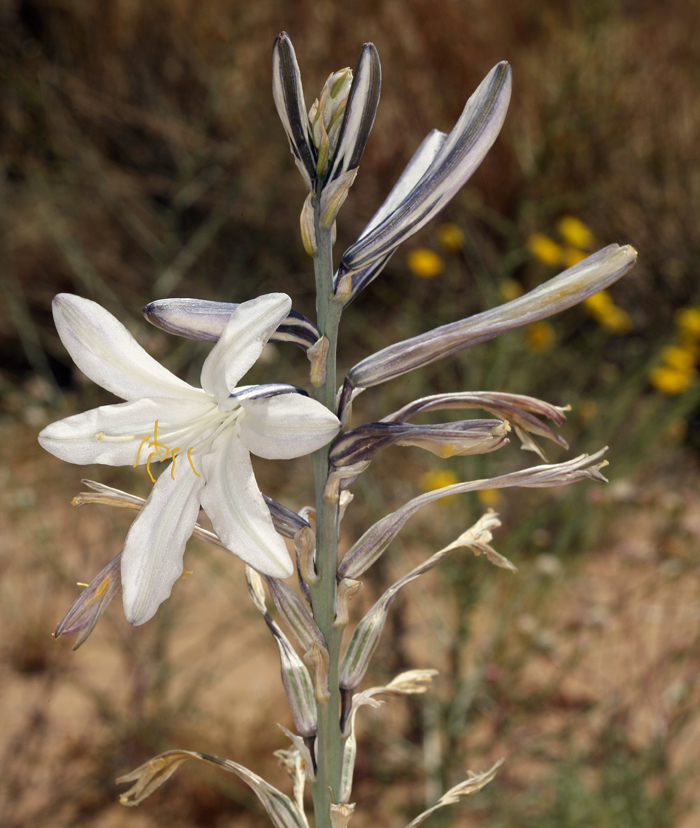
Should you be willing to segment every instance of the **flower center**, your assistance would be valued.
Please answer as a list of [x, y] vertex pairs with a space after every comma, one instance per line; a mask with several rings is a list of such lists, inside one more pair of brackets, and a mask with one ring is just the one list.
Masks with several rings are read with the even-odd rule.
[[218, 436], [227, 428], [233, 425], [244, 411], [239, 405], [232, 410], [222, 411], [215, 405], [211, 410], [183, 424], [159, 430], [159, 420], [155, 420], [153, 431], [142, 437], [132, 434], [106, 434], [102, 431], [95, 434], [95, 439], [110, 441], [133, 441], [140, 440], [136, 453], [134, 468], [139, 465], [142, 451], [149, 450], [146, 466], [146, 470], [153, 484], [155, 480], [150, 468], [151, 461], [157, 456], [159, 463], [171, 458], [170, 477], [174, 480], [174, 471], [177, 458], [185, 445], [187, 459], [194, 475], [201, 477], [195, 466], [194, 459], [204, 454]]

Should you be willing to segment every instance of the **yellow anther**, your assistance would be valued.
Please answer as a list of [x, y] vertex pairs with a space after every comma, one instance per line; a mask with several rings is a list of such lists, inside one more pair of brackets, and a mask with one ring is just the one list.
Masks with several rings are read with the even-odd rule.
[[155, 453], [156, 452], [151, 452], [147, 460], [146, 469], [152, 483], [156, 483], [155, 479], [152, 474], [150, 468], [150, 464], [151, 460]]
[[182, 576], [180, 577], [185, 578], [186, 575], [192, 575], [193, 573], [193, 571], [184, 570], [183, 568]]
[[89, 586], [89, 584], [88, 583], [78, 582], [77, 581], [77, 585], [85, 588]]
[[187, 456], [192, 470], [197, 477], [201, 476], [197, 473], [192, 460], [191, 456], [191, 452], [193, 447], [192, 446], [188, 448], [187, 452]]
[[154, 429], [153, 442], [149, 443], [149, 447], [153, 447], [160, 458], [160, 449], [161, 447], [166, 449], [166, 454], [164, 459], [167, 458], [167, 445], [158, 443], [157, 431], [158, 425], [158, 421], [156, 419]]
[[139, 446], [137, 451], [137, 455], [136, 460], [133, 467], [136, 468], [138, 465], [140, 456], [140, 452], [145, 442], [150, 439], [151, 435], [150, 433], [145, 437], [144, 437]]
[[176, 452], [179, 451], [180, 447], [176, 447], [172, 450], [171, 479], [175, 480], [174, 479], [174, 472], [176, 456]]
[[95, 439], [99, 441], [103, 439], [105, 435], [105, 431], [100, 431], [94, 434]]

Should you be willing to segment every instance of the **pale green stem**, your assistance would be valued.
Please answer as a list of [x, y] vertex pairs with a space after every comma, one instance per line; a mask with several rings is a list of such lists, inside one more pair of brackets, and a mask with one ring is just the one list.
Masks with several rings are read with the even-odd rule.
[[[330, 699], [326, 702], [317, 702], [318, 718], [318, 769], [316, 782], [312, 785], [316, 828], [330, 828], [330, 804], [338, 801], [342, 768], [343, 740], [339, 725], [340, 705], [338, 680], [342, 631], [333, 627], [335, 612], [338, 524], [337, 520], [338, 510], [337, 502], [325, 501], [324, 494], [328, 473], [329, 446], [314, 453], [313, 458], [316, 492], [316, 562], [318, 581], [315, 585], [310, 585], [314, 618], [326, 640], [330, 657], [329, 678]], [[314, 206], [317, 249], [314, 261], [316, 282], [318, 326], [320, 331], [329, 341], [325, 381], [317, 390], [317, 399], [335, 413], [336, 379], [336, 355], [337, 335], [342, 306], [334, 297], [332, 283], [333, 270], [331, 230], [320, 225], [318, 199]]]

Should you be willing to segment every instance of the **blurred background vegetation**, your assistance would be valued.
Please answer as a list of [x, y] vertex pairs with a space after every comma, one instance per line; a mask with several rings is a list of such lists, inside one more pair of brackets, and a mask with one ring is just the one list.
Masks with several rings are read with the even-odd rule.
[[[309, 105], [330, 72], [355, 63], [361, 42], [375, 41], [383, 67], [382, 100], [358, 178], [339, 217], [337, 255], [354, 241], [428, 130], [450, 130], [478, 81], [501, 58], [513, 64], [515, 93], [502, 135], [472, 180], [441, 215], [399, 252], [345, 313], [341, 369], [380, 346], [515, 297], [590, 250], [617, 241], [639, 249], [639, 264], [608, 293], [555, 319], [492, 341], [359, 397], [354, 421], [378, 418], [420, 395], [451, 390], [508, 390], [574, 406], [563, 432], [576, 454], [610, 443], [611, 486], [464, 496], [437, 503], [414, 520], [371, 574], [354, 610], [366, 609], [387, 584], [458, 534], [489, 505], [500, 511], [505, 526], [495, 545], [520, 566], [517, 576], [490, 568], [484, 561], [457, 557], [398, 601], [375, 666], [376, 683], [407, 667], [439, 667], [442, 673], [431, 694], [366, 715], [361, 726], [355, 825], [401, 826], [463, 774], [505, 754], [507, 763], [496, 781], [468, 807], [435, 814], [433, 826], [700, 826], [693, 799], [700, 755], [699, 633], [700, 605], [699, 385], [696, 375], [700, 343], [700, 43], [695, 2], [480, 0], [358, 0], [354, 3], [217, 0], [5, 0], [0, 6], [2, 299], [0, 305], [2, 484], [1, 613], [0, 805], [4, 826], [241, 826], [267, 823], [245, 789], [204, 769], [190, 768], [134, 813], [117, 806], [113, 779], [161, 750], [177, 747], [223, 754], [286, 786], [270, 752], [284, 744], [273, 723], [290, 724], [277, 680], [276, 651], [245, 597], [240, 563], [191, 542], [192, 570], [151, 624], [131, 630], [115, 602], [89, 643], [76, 654], [49, 635], [78, 591], [119, 549], [130, 516], [68, 507], [84, 475], [145, 495], [147, 480], [128, 470], [71, 468], [39, 452], [35, 432], [54, 419], [109, 399], [73, 370], [52, 326], [52, 295], [67, 290], [97, 300], [119, 317], [150, 352], [194, 382], [207, 348], [150, 331], [139, 313], [145, 301], [171, 295], [239, 301], [277, 289], [291, 294], [295, 307], [313, 318], [313, 281], [297, 228], [304, 192], [271, 100], [270, 53], [274, 37], [284, 28], [294, 41]], [[389, 449], [354, 486], [357, 497], [343, 524], [347, 545], [373, 520], [422, 489], [524, 466], [536, 457], [518, 453], [514, 444], [496, 455], [437, 462], [414, 449]], [[264, 491], [296, 509], [311, 501], [310, 464], [258, 464]], [[307, 367], [298, 351], [278, 346], [254, 375], [304, 383]]]

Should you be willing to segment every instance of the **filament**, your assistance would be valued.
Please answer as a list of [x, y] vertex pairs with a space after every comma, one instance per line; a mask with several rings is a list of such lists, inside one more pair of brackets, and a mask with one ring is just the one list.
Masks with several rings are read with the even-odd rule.
[[171, 451], [172, 457], [171, 470], [170, 475], [171, 473], [171, 479], [175, 480], [174, 479], [174, 472], [176, 456], [176, 452], [179, 451], [180, 447], [178, 446]]
[[191, 452], [193, 447], [192, 446], [188, 448], [187, 453], [188, 460], [192, 469], [192, 470], [197, 477], [200, 477], [195, 468], [191, 457]]
[[144, 444], [151, 436], [150, 432], [141, 442], [138, 448], [137, 453], [136, 460], [133, 467], [136, 468], [138, 465], [140, 456], [140, 452]]
[[156, 452], [151, 452], [151, 453], [148, 457], [146, 467], [147, 472], [150, 478], [152, 483], [156, 483], [155, 478], [154, 478], [150, 469], [150, 464], [151, 460], [155, 453]]

